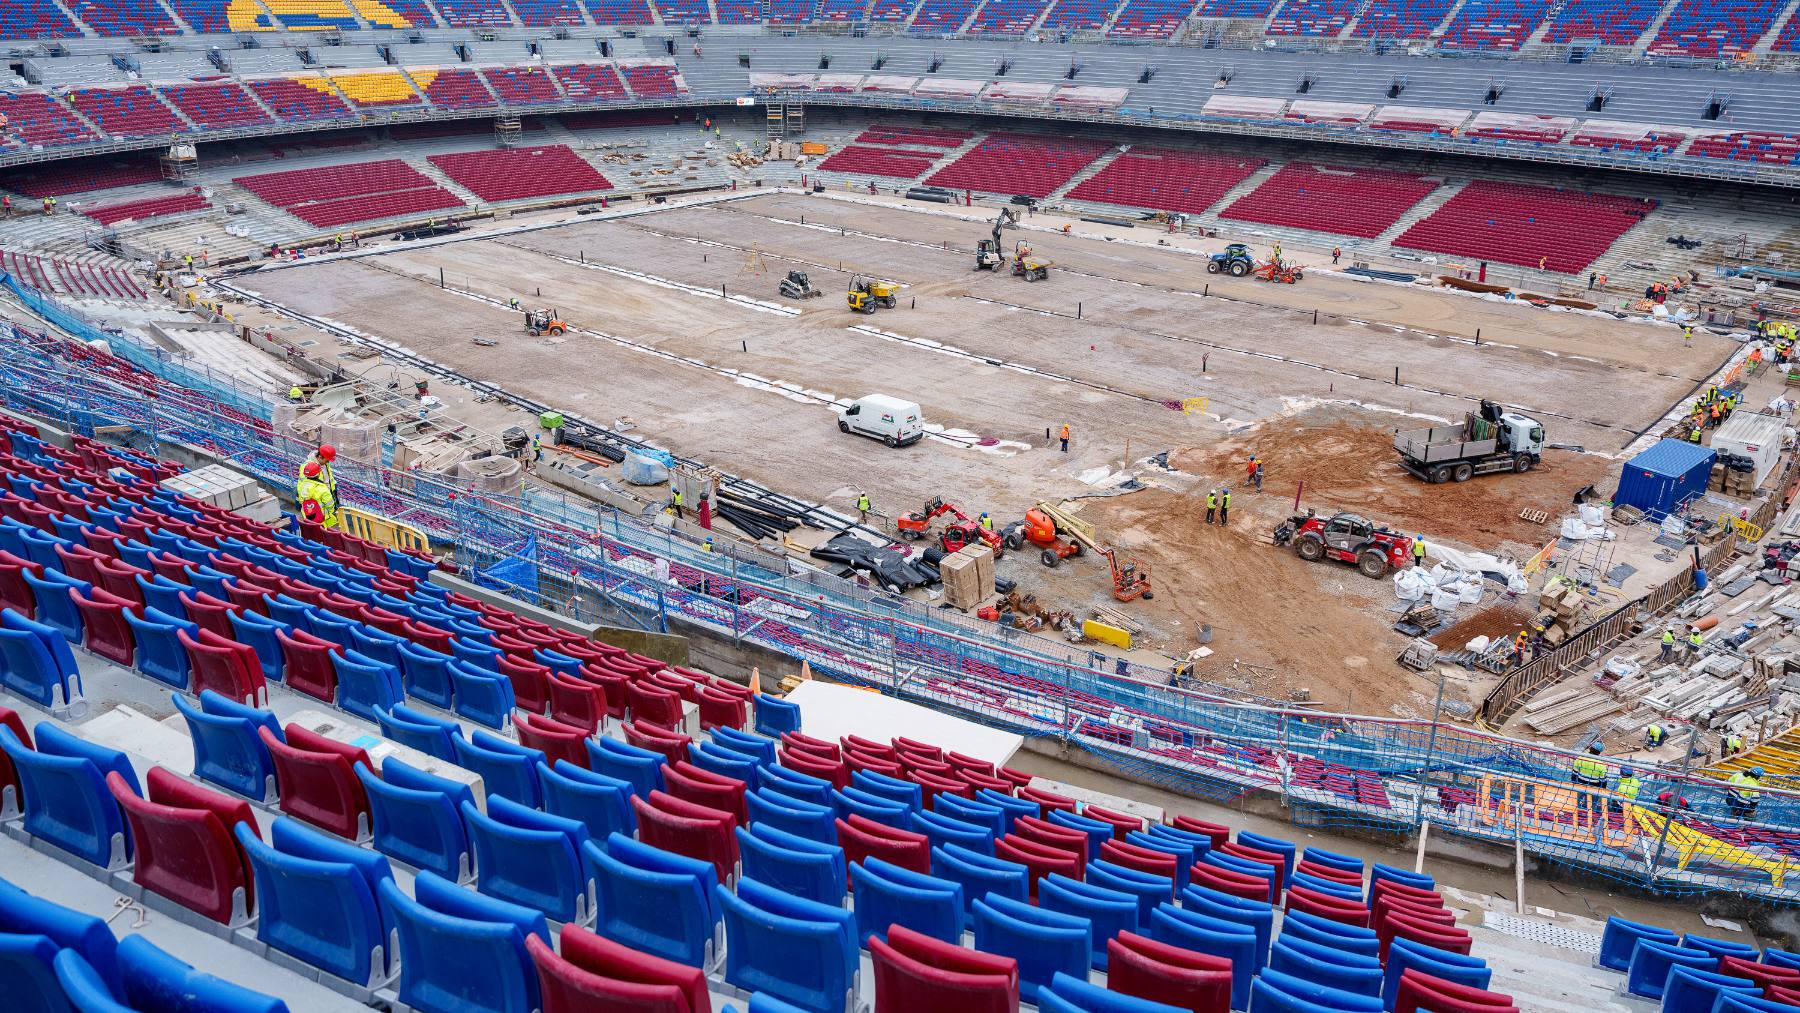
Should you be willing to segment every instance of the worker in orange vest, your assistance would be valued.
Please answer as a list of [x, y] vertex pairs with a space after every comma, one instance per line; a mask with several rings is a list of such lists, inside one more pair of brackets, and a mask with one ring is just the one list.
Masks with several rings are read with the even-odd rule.
[[1071, 431], [1069, 424], [1065, 422], [1060, 428], [1059, 432], [1059, 436], [1062, 452], [1067, 454]]

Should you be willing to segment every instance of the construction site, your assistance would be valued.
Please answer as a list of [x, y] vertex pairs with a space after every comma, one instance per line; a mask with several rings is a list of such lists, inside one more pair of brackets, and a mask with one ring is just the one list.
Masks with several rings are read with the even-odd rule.
[[[429, 465], [504, 490], [552, 488], [680, 527], [715, 550], [780, 556], [1042, 639], [1047, 650], [1115, 654], [1137, 674], [1228, 696], [1406, 718], [1506, 721], [1517, 734], [1591, 738], [1628, 708], [1574, 707], [1583, 719], [1546, 731], [1522, 722], [1503, 674], [1691, 568], [1657, 524], [1634, 518], [1578, 540], [1558, 525], [1614, 495], [1624, 462], [1668, 432], [1684, 440], [1686, 406], [1728, 371], [1742, 372], [1747, 331], [1727, 324], [1684, 331], [1636, 307], [1579, 308], [1577, 299], [1464, 291], [1468, 266], [1286, 254], [1173, 227], [1082, 217], [1078, 208], [991, 206], [820, 188], [819, 192], [729, 193], [628, 207], [567, 209], [247, 270], [200, 287], [245, 329], [424, 404], [466, 463]], [[1485, 401], [1502, 404], [1527, 446], [1444, 464], [1408, 462], [1396, 434], [1473, 429]], [[1391, 558], [1368, 570], [1325, 523], [1347, 511]], [[1394, 573], [1414, 568], [1465, 577], [1458, 595], [1401, 593]], [[1693, 516], [1748, 513], [1756, 488], [1732, 498], [1719, 491], [1683, 506]], [[1783, 387], [1771, 368], [1739, 400], [1761, 412]], [[1566, 584], [1581, 607], [1560, 618], [1538, 598]], [[1206, 503], [1230, 490], [1225, 523], [1211, 524]], [[779, 497], [780, 509], [744, 499], [742, 484]], [[1532, 693], [1566, 679], [1566, 661], [1553, 678], [1532, 676]], [[546, 458], [532, 466], [527, 433], [539, 436]], [[429, 457], [412, 441], [401, 468]], [[1533, 641], [1522, 657], [1510, 652], [1521, 630]], [[985, 570], [958, 560], [987, 554]]]

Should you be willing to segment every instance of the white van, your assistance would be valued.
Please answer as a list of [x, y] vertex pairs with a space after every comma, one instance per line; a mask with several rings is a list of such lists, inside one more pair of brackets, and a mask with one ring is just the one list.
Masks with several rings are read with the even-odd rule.
[[884, 395], [870, 394], [856, 400], [840, 412], [838, 424], [841, 432], [859, 434], [880, 440], [890, 447], [909, 445], [921, 439], [924, 432], [921, 421], [922, 413], [917, 403], [901, 400]]

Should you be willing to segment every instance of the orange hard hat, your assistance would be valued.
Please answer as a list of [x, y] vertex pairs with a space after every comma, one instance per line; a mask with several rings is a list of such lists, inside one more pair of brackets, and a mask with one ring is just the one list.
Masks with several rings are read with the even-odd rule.
[[326, 462], [334, 461], [336, 455], [336, 451], [334, 446], [330, 444], [322, 444], [318, 449], [318, 455], [320, 459]]
[[321, 470], [319, 463], [315, 461], [308, 461], [303, 467], [302, 474], [307, 477], [316, 477], [320, 474]]

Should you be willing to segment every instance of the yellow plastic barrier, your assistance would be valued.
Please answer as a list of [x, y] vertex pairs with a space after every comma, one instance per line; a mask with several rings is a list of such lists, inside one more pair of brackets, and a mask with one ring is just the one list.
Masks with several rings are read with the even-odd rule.
[[1082, 632], [1086, 637], [1126, 649], [1131, 649], [1132, 639], [1129, 631], [1093, 620], [1083, 621]]
[[339, 514], [342, 530], [346, 533], [385, 547], [430, 553], [430, 544], [426, 535], [410, 525], [351, 507], [340, 507]]
[[1730, 526], [1735, 529], [1740, 536], [1751, 542], [1759, 541], [1764, 536], [1764, 528], [1741, 518], [1736, 517], [1727, 512], [1720, 515], [1717, 522], [1721, 526]]
[[[1668, 825], [1666, 846], [1677, 854], [1677, 869], [1685, 869], [1697, 857], [1712, 865], [1752, 869], [1768, 873], [1773, 888], [1780, 889], [1790, 864], [1786, 858], [1770, 859], [1727, 843], [1693, 828], [1677, 822]], [[1641, 806], [1629, 806], [1629, 812], [1633, 820], [1642, 831], [1642, 836], [1650, 842], [1658, 841], [1663, 833], [1665, 817]]]

